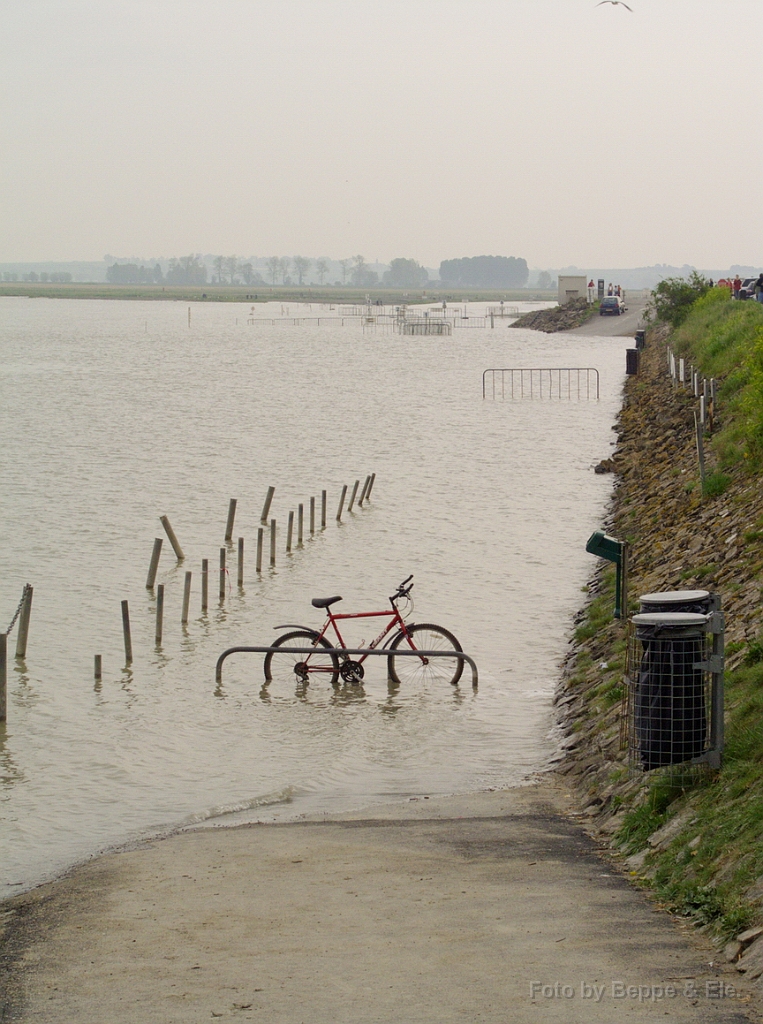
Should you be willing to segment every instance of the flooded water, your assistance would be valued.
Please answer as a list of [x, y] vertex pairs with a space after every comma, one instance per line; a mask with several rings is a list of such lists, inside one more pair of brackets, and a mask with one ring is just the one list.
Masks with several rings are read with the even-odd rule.
[[[0, 871], [5, 893], [13, 893], [115, 843], [183, 822], [265, 820], [320, 810], [341, 810], [421, 793], [439, 794], [510, 785], [544, 762], [553, 748], [551, 699], [570, 624], [592, 563], [583, 546], [602, 518], [612, 483], [591, 468], [609, 454], [624, 372], [626, 339], [591, 338], [495, 328], [456, 330], [452, 337], [406, 337], [353, 324], [249, 325], [249, 306], [212, 304], [188, 304], [0, 298], [0, 419], [4, 441], [0, 538], [0, 629], [6, 629], [26, 581], [35, 589], [26, 662], [14, 662], [15, 632], [11, 634], [7, 730], [0, 733]], [[215, 659], [229, 645], [271, 643], [279, 623], [321, 624], [310, 598], [342, 594], [339, 611], [382, 610], [398, 582], [414, 573], [415, 621], [436, 622], [453, 631], [479, 667], [479, 689], [472, 690], [468, 668], [459, 686], [388, 689], [384, 659], [370, 659], [363, 686], [274, 685], [264, 693], [261, 657], [237, 654], [226, 662], [222, 691], [215, 693]], [[505, 366], [595, 366], [601, 373], [600, 401], [482, 400], [482, 371]], [[152, 544], [168, 514], [187, 558], [179, 565], [165, 540], [157, 578], [166, 591], [163, 645], [155, 646], [155, 595], [145, 585]], [[210, 571], [210, 611], [200, 614], [200, 560], [217, 569], [230, 497], [238, 500], [227, 598], [220, 604], [216, 572]], [[268, 486], [276, 487], [271, 514], [278, 522], [277, 567], [254, 571], [257, 527]], [[372, 501], [335, 521], [341, 488], [376, 472]], [[302, 501], [306, 507], [304, 544], [286, 555], [286, 516]], [[328, 526], [310, 537], [307, 505], [328, 490]], [[135, 662], [125, 669], [120, 601], [130, 602]], [[194, 572], [188, 628], [180, 626], [184, 574]], [[235, 551], [238, 536], [245, 537], [245, 586], [236, 586]], [[349, 643], [370, 641], [378, 629], [350, 629]], [[93, 680], [93, 657], [103, 656], [103, 681]], [[290, 307], [290, 315], [317, 315], [320, 309]], [[256, 315], [280, 316], [282, 307], [271, 304]]]

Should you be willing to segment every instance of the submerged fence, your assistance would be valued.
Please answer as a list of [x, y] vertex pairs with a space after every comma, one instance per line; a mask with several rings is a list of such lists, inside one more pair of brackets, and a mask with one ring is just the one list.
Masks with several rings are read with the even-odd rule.
[[546, 368], [490, 368], [483, 371], [482, 382], [483, 400], [489, 395], [494, 399], [538, 399], [599, 400], [599, 372], [596, 368], [584, 367], [560, 368], [548, 367]]

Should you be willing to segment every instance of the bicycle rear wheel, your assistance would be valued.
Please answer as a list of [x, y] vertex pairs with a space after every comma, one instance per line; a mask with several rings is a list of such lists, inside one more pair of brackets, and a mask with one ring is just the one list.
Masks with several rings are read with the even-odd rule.
[[[397, 683], [431, 682], [457, 684], [464, 668], [462, 659], [439, 656], [431, 658], [408, 656], [395, 656], [392, 652], [388, 659], [388, 676]], [[407, 628], [411, 641], [401, 632], [393, 639], [389, 650], [454, 651], [461, 652], [462, 648], [455, 636], [447, 630], [435, 624], [413, 624]]]
[[[295, 631], [283, 635], [274, 641], [271, 646], [285, 648], [283, 652], [268, 652], [264, 660], [264, 673], [267, 684], [273, 679], [278, 681], [307, 683], [312, 679], [326, 679], [334, 686], [339, 680], [339, 660], [334, 648], [327, 640], [307, 631]], [[289, 653], [288, 648], [307, 648], [316, 647], [315, 653]]]

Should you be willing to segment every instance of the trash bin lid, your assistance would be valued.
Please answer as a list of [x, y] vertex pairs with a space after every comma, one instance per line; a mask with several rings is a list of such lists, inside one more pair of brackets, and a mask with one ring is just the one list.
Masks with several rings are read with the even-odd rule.
[[708, 591], [704, 590], [680, 590], [678, 591], [659, 592], [642, 595], [639, 600], [644, 604], [672, 604], [697, 602], [708, 599], [710, 595]]
[[686, 612], [652, 612], [650, 613], [641, 613], [633, 615], [631, 621], [638, 626], [671, 626], [675, 627], [692, 626], [704, 626], [709, 620], [710, 616], [705, 614]]

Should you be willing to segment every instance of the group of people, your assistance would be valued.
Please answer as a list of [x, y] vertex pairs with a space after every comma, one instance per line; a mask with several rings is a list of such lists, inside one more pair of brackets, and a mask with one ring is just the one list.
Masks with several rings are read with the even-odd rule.
[[[607, 290], [607, 296], [616, 296], [624, 300], [626, 294], [619, 284], [615, 285], [609, 282]], [[596, 286], [592, 278], [587, 285], [589, 302], [593, 303], [596, 293]]]
[[756, 280], [748, 279], [746, 284], [737, 274], [734, 279], [723, 279], [718, 281], [718, 285], [730, 288], [734, 299], [746, 299], [752, 296], [759, 302], [763, 304], [763, 271]]

